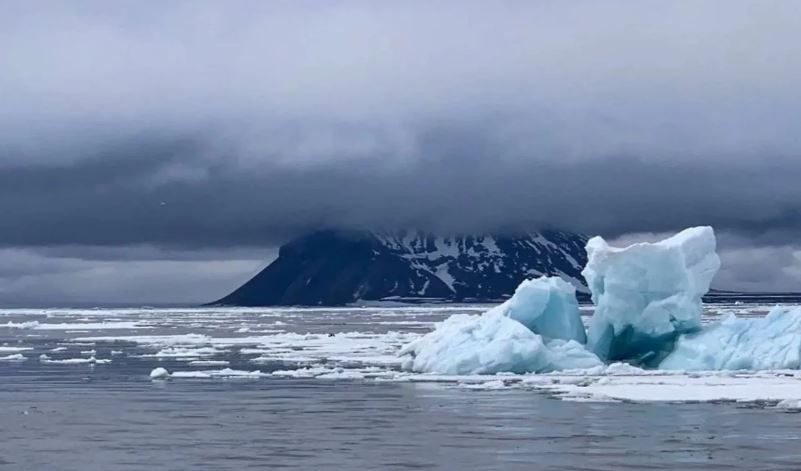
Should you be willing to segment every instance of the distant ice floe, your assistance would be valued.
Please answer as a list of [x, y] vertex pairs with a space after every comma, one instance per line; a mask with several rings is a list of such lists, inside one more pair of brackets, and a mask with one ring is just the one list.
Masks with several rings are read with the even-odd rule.
[[0, 353], [15, 353], [32, 350], [32, 348], [30, 347], [20, 347], [4, 346], [0, 346]]
[[42, 323], [38, 321], [29, 321], [18, 323], [10, 321], [5, 324], [0, 324], [0, 327], [39, 330], [73, 330], [77, 331], [100, 330], [117, 330], [150, 328], [135, 322], [98, 322], [52, 323]]
[[221, 378], [229, 378], [256, 379], [269, 376], [271, 375], [268, 373], [263, 373], [258, 370], [253, 371], [237, 370], [227, 368], [219, 370], [182, 371], [175, 371], [169, 374], [170, 378], [191, 378], [198, 379]]
[[16, 354], [7, 355], [3, 356], [0, 356], [0, 361], [7, 362], [16, 362], [25, 361], [26, 359], [27, 358], [23, 355], [18, 353]]
[[112, 359], [98, 359], [94, 356], [87, 358], [77, 358], [55, 359], [50, 358], [47, 354], [41, 354], [38, 361], [43, 364], [64, 365], [72, 365], [89, 364], [98, 365], [111, 363]]

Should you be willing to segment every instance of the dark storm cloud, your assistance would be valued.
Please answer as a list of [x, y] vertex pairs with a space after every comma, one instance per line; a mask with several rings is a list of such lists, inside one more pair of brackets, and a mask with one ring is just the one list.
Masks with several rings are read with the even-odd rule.
[[783, 249], [761, 255], [794, 263], [801, 219], [801, 3], [787, 1], [563, 2], [492, 2], [242, 1], [140, 2], [4, 2], [0, 16], [0, 246], [53, 260], [187, 261], [196, 255], [232, 250], [230, 257], [244, 260], [245, 247], [271, 247], [296, 234], [316, 227], [421, 228], [437, 231], [520, 231], [550, 226], [612, 236], [643, 231], [669, 231], [693, 224], [710, 224], [731, 237], [733, 250], [758, 246]]
[[261, 246], [274, 244], [295, 233], [317, 227], [419, 227], [437, 231], [517, 231], [550, 226], [610, 235], [647, 230], [665, 231], [694, 224], [712, 224], [720, 230], [742, 231], [761, 236], [768, 242], [784, 241], [801, 230], [801, 185], [796, 184], [801, 173], [801, 162], [788, 159], [767, 164], [688, 162], [680, 166], [661, 161], [649, 162], [633, 157], [610, 157], [579, 162], [485, 159], [488, 143], [453, 144], [455, 148], [421, 147], [421, 153], [432, 156], [394, 169], [374, 162], [329, 163], [300, 168], [264, 164], [256, 168], [241, 168], [234, 162], [208, 164], [191, 156], [197, 144], [157, 145], [135, 144], [144, 157], [132, 159], [133, 149], [73, 163], [69, 167], [0, 168], [0, 240], [5, 246], [82, 244], [87, 245], [120, 245], [147, 244], [183, 247]]

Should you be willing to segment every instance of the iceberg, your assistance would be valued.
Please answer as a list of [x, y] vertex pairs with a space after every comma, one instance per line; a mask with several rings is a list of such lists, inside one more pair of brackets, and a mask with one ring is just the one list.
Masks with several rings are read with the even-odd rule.
[[399, 354], [407, 357], [403, 364], [405, 370], [455, 375], [476, 374], [547, 372], [567, 369], [595, 367], [602, 364], [596, 355], [586, 350], [582, 344], [586, 337], [575, 297], [575, 288], [558, 278], [542, 277], [538, 279], [523, 281], [509, 300], [479, 316], [455, 315], [438, 324], [435, 330], [409, 344]]
[[402, 348], [403, 368], [412, 371], [454, 375], [508, 373], [539, 373], [571, 369], [603, 368], [604, 363], [621, 362], [607, 369], [639, 367], [690, 371], [713, 370], [768, 370], [801, 368], [801, 307], [793, 309], [776, 307], [764, 318], [738, 318], [732, 315], [713, 325], [701, 327], [702, 299], [720, 266], [714, 232], [711, 227], [698, 227], [685, 230], [660, 242], [635, 244], [624, 248], [612, 248], [599, 236], [587, 242], [588, 263], [582, 273], [589, 285], [595, 309], [586, 334], [581, 320], [573, 286], [558, 278], [545, 277], [523, 281], [509, 300], [479, 316], [455, 315], [438, 324], [435, 330]]
[[558, 339], [547, 341], [512, 318], [491, 311], [479, 316], [463, 315], [454, 315], [439, 324], [435, 330], [405, 346], [399, 354], [408, 357], [402, 364], [404, 370], [454, 375], [509, 373], [536, 373], [578, 368], [589, 368], [603, 364], [600, 360], [576, 341]]
[[625, 248], [611, 248], [602, 237], [594, 237], [587, 242], [588, 263], [582, 273], [586, 280], [596, 307], [588, 328], [588, 348], [605, 361], [627, 361], [647, 366], [655, 366], [670, 352], [677, 337], [681, 334], [699, 331], [701, 327], [702, 296], [708, 291], [710, 284], [720, 265], [720, 261], [715, 251], [716, 241], [712, 227], [696, 227], [688, 229], [658, 243], [638, 243]]
[[561, 278], [544, 276], [537, 279], [524, 280], [517, 288], [513, 296], [505, 302], [489, 311], [511, 318], [521, 323], [531, 331], [549, 339], [555, 339], [574, 340], [581, 343], [586, 343], [586, 336], [585, 329], [580, 316], [575, 287]]
[[673, 351], [659, 364], [659, 369], [692, 371], [711, 370], [754, 370], [797, 369], [801, 368], [801, 308], [790, 309], [776, 306], [763, 318], [738, 318], [732, 314], [716, 324], [705, 327], [701, 332], [680, 336]]

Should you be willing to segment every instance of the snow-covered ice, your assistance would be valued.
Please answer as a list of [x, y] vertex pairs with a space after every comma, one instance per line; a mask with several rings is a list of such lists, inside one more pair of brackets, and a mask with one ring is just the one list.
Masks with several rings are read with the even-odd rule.
[[588, 327], [588, 347], [605, 361], [632, 360], [653, 365], [670, 350], [676, 337], [680, 334], [697, 331], [701, 328], [702, 296], [708, 291], [710, 284], [720, 265], [720, 261], [715, 251], [717, 245], [712, 227], [697, 227], [688, 229], [658, 243], [639, 243], [623, 248], [611, 248], [602, 237], [594, 237], [587, 242], [588, 263], [582, 273], [587, 281], [596, 308]]

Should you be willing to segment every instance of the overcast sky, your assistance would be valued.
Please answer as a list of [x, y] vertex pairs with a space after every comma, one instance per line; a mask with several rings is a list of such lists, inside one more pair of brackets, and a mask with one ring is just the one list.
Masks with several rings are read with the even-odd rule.
[[715, 226], [725, 266], [714, 284], [722, 289], [801, 290], [801, 1], [447, 1], [128, 1], [38, 2], [6, 0], [0, 18], [0, 304], [208, 302], [238, 286], [275, 256], [276, 246], [296, 234], [319, 227], [382, 228], [414, 227], [437, 232], [511, 232], [553, 227], [633, 241], [703, 223]]

